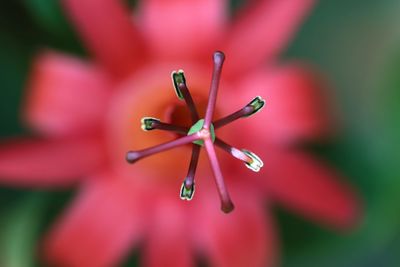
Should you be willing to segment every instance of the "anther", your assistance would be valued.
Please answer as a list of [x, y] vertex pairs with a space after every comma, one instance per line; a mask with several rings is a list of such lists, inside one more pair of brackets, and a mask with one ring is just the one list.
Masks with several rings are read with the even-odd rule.
[[245, 164], [248, 168], [255, 172], [259, 172], [260, 170], [263, 166], [264, 165], [263, 162], [257, 155], [250, 151], [244, 149], [240, 150], [249, 157], [251, 158], [251, 161], [246, 161]]
[[183, 70], [177, 70], [179, 71], [174, 71], [171, 73], [172, 83], [173, 81], [173, 86], [175, 90], [175, 92], [178, 98], [182, 100], [184, 99], [184, 97], [179, 87], [179, 84], [186, 84], [186, 79]]
[[234, 147], [230, 145], [218, 138], [215, 140], [215, 144], [222, 149], [234, 157], [244, 162], [245, 165], [250, 169], [255, 172], [258, 172], [263, 167], [263, 163], [262, 161], [257, 155], [250, 151], [243, 149], [241, 150]]
[[158, 119], [150, 117], [143, 117], [141, 120], [141, 126], [142, 130], [147, 131], [149, 131], [155, 129], [155, 125], [160, 122]]
[[181, 187], [180, 193], [180, 197], [182, 200], [186, 200], [188, 201], [192, 200], [195, 190], [195, 186], [193, 182], [190, 186], [186, 186], [185, 182], [184, 181]]
[[246, 105], [246, 107], [252, 107], [253, 109], [252, 111], [245, 115], [245, 117], [249, 117], [260, 111], [265, 105], [265, 100], [263, 99], [259, 96], [256, 96], [251, 102]]

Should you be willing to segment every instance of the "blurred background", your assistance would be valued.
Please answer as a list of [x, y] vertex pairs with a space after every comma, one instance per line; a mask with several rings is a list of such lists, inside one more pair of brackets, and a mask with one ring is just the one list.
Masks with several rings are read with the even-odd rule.
[[[318, 66], [329, 77], [340, 108], [343, 126], [340, 137], [333, 143], [311, 148], [322, 157], [328, 159], [335, 167], [348, 176], [351, 182], [360, 190], [365, 202], [365, 216], [359, 228], [352, 232], [339, 234], [328, 231], [279, 209], [275, 210], [280, 231], [282, 251], [281, 255], [283, 267], [344, 266], [354, 267], [379, 266], [400, 266], [400, 59], [400, 0], [321, 0], [307, 20], [283, 57], [304, 59]], [[76, 34], [63, 15], [58, 0], [21, 0], [0, 2], [0, 138], [24, 134], [19, 116], [23, 91], [31, 61], [38, 48], [45, 46], [85, 56]], [[35, 244], [42, 234], [73, 196], [74, 192], [66, 191], [33, 191], [1, 186], [0, 191], [0, 266], [11, 267], [41, 266], [35, 254]], [[133, 253], [124, 266], [136, 266], [139, 255]], [[232, 8], [239, 6], [242, 1], [233, 1]]]

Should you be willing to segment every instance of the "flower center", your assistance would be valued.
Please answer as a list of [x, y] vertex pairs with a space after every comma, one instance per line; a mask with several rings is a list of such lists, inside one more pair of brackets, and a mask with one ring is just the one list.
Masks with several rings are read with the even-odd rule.
[[211, 138], [212, 142], [216, 141], [215, 140], [215, 132], [213, 124], [210, 124], [210, 129], [205, 129], [204, 126], [204, 119], [200, 119], [189, 129], [188, 134], [188, 135], [193, 134], [198, 132], [199, 136], [202, 138], [201, 140], [197, 140], [192, 143], [202, 146], [204, 145], [204, 141], [202, 139]]
[[[190, 128], [180, 125], [163, 122], [159, 119], [151, 117], [145, 117], [141, 119], [142, 124], [141, 128], [145, 131], [151, 131], [157, 129], [176, 133], [184, 136], [174, 140], [165, 142], [155, 146], [140, 150], [130, 151], [126, 154], [126, 159], [130, 164], [135, 163], [142, 159], [183, 145], [192, 144], [192, 155], [187, 175], [182, 184], [180, 192], [181, 199], [186, 200], [191, 200], [195, 190], [194, 178], [199, 159], [200, 151], [200, 147], [204, 146], [207, 153], [214, 176], [221, 202], [221, 208], [226, 214], [235, 209], [226, 188], [214, 147], [214, 143], [234, 157], [244, 162], [246, 166], [254, 171], [259, 171], [263, 164], [261, 160], [253, 153], [245, 149], [240, 150], [229, 145], [220, 139], [216, 139], [214, 129], [214, 125], [218, 128], [240, 118], [248, 117], [259, 111], [264, 105], [264, 101], [259, 97], [255, 98], [242, 109], [214, 122], [213, 119], [222, 67], [225, 57], [223, 53], [218, 51], [213, 54], [214, 67], [207, 106], [205, 112], [204, 119], [200, 119], [199, 112], [189, 91], [184, 74], [182, 70], [174, 71], [171, 76], [175, 92], [178, 99], [185, 102], [190, 114], [190, 119], [193, 124]], [[173, 118], [182, 119], [187, 119], [180, 112], [176, 112]]]

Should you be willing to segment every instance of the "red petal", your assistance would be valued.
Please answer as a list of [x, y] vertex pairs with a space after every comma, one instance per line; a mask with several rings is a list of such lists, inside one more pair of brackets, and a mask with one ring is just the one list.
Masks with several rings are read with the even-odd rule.
[[265, 176], [261, 181], [268, 194], [288, 208], [309, 218], [326, 224], [335, 227], [343, 228], [353, 226], [360, 216], [359, 201], [357, 195], [351, 187], [342, 181], [342, 177], [333, 170], [324, 164], [300, 152], [290, 151], [268, 151], [261, 156], [265, 164], [263, 170]]
[[84, 43], [97, 60], [113, 74], [118, 76], [122, 76], [127, 74], [141, 63], [143, 59], [142, 43], [134, 26], [133, 20], [129, 10], [122, 5], [122, 1], [116, 0], [64, 0], [64, 6], [67, 13], [76, 27], [82, 38]]
[[224, 50], [227, 54], [227, 58], [225, 70], [233, 74], [250, 69], [277, 56], [286, 47], [290, 40], [294, 35], [302, 21], [314, 4], [314, 0], [262, 0], [257, 1], [241, 14], [234, 25], [227, 40], [226, 46]]
[[[235, 185], [231, 184], [230, 191], [235, 204], [235, 208], [230, 214], [225, 214], [220, 210], [219, 201], [216, 196], [209, 196], [199, 201], [202, 208], [200, 214], [195, 218], [199, 221], [196, 225], [196, 230], [203, 248], [206, 253], [210, 258], [211, 266], [226, 267], [243, 267], [247, 266], [258, 267], [275, 266], [277, 254], [275, 231], [271, 218], [265, 214], [266, 212], [263, 201], [256, 197], [253, 193], [248, 190], [248, 186], [244, 185], [243, 182]], [[195, 197], [199, 197], [198, 193]]]
[[70, 185], [80, 180], [100, 166], [104, 163], [104, 151], [100, 141], [95, 138], [81, 139], [72, 140], [44, 141], [34, 140], [10, 140], [0, 145], [0, 182], [12, 185], [35, 186], [63, 186]]
[[44, 249], [46, 259], [51, 266], [88, 267], [117, 266], [123, 256], [130, 250], [133, 243], [138, 238], [141, 233], [143, 216], [139, 210], [139, 199], [135, 199], [138, 195], [134, 193], [134, 189], [126, 182], [109, 179], [101, 179], [104, 177], [98, 177], [97, 181], [92, 181], [80, 194], [68, 211], [55, 226], [49, 235], [46, 240]]
[[250, 133], [255, 135], [255, 140], [287, 144], [289, 142], [294, 142], [302, 140], [307, 140], [322, 139], [330, 136], [334, 130], [332, 124], [332, 120], [330, 112], [331, 105], [326, 87], [327, 87], [317, 72], [304, 65], [296, 64], [292, 63], [268, 72], [260, 72], [252, 74], [244, 78], [238, 85], [238, 91], [234, 92], [236, 97], [231, 100], [230, 106], [239, 108], [258, 95], [265, 99], [266, 103], [264, 109], [250, 118], [242, 120], [240, 123], [241, 128], [251, 129], [245, 133], [248, 138]]
[[149, 226], [151, 230], [146, 241], [143, 258], [144, 262], [143, 266], [154, 267], [162, 266], [165, 267], [184, 267], [195, 266], [192, 254], [191, 239], [190, 241], [191, 231], [196, 230], [189, 227], [191, 220], [181, 207], [182, 203], [176, 203], [177, 197], [175, 193], [174, 199], [163, 199], [162, 201], [158, 201], [156, 210], [155, 211], [155, 216]]
[[199, 55], [203, 55], [210, 53], [207, 58], [209, 58], [216, 42], [221, 35], [227, 17], [228, 9], [226, 0], [175, 0], [171, 1], [157, 0], [140, 1], [141, 21], [144, 33], [153, 52], [157, 58], [164, 57], [176, 59], [181, 57]]
[[28, 93], [27, 104], [25, 108], [25, 116], [28, 124], [42, 133], [50, 135], [60, 135], [81, 134], [85, 132], [92, 131], [97, 128], [103, 119], [109, 93], [109, 85], [105, 77], [97, 70], [83, 62], [67, 56], [53, 53], [45, 53], [38, 57], [34, 66], [32, 76], [28, 88]]

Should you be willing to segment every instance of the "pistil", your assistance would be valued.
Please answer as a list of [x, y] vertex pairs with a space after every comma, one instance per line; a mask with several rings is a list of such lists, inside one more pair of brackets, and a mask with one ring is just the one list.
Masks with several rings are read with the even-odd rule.
[[129, 163], [134, 163], [139, 160], [146, 157], [177, 147], [194, 142], [195, 141], [201, 139], [200, 134], [198, 133], [193, 133], [195, 134], [188, 135], [172, 141], [168, 142], [149, 148], [137, 151], [129, 151], [127, 154], [126, 158]]
[[213, 57], [213, 61], [214, 65], [211, 83], [208, 101], [206, 112], [204, 120], [204, 128], [209, 129], [212, 119], [214, 112], [215, 107], [217, 98], [217, 94], [223, 65], [225, 59], [225, 55], [222, 52], [218, 51], [214, 53]]
[[210, 164], [212, 168], [215, 179], [215, 181], [221, 201], [221, 208], [223, 212], [227, 213], [231, 212], [234, 208], [234, 206], [231, 200], [228, 192], [226, 188], [224, 180], [218, 161], [215, 151], [214, 146], [211, 140], [211, 139], [208, 138], [204, 140], [204, 141]]

